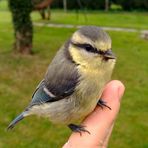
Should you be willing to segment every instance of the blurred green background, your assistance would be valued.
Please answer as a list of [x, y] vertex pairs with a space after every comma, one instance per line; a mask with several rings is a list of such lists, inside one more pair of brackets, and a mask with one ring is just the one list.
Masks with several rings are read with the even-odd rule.
[[[13, 29], [11, 21], [11, 15], [7, 7], [6, 1], [2, 1], [0, 4], [0, 77], [0, 148], [47, 148], [57, 148], [62, 146], [68, 138], [71, 132], [66, 126], [54, 125], [47, 119], [43, 118], [39, 118], [35, 116], [29, 117], [24, 120], [12, 131], [7, 132], [6, 128], [12, 119], [22, 111], [28, 104], [31, 98], [32, 93], [37, 85], [43, 77], [47, 67], [50, 62], [59, 48], [64, 42], [77, 29], [73, 28], [54, 28], [56, 27], [49, 28], [44, 25], [41, 27], [34, 26], [34, 34], [33, 49], [34, 55], [26, 55], [16, 54], [12, 52], [13, 34]], [[126, 91], [122, 103], [121, 109], [116, 123], [113, 132], [109, 145], [109, 148], [148, 148], [148, 66], [148, 40], [145, 40], [140, 37], [140, 29], [148, 29], [148, 12], [125, 12], [121, 11], [117, 12], [89, 11], [87, 13], [87, 21], [85, 20], [83, 12], [79, 12], [79, 16], [73, 11], [68, 11], [68, 13], [63, 12], [63, 10], [52, 10], [52, 17], [49, 23], [55, 23], [81, 25], [89, 24], [101, 26], [121, 27], [125, 27], [138, 29], [138, 32], [108, 31], [108, 32], [112, 39], [113, 43], [113, 50], [116, 54], [118, 58], [112, 79], [119, 79], [126, 85]], [[47, 24], [47, 21], [42, 21], [38, 12], [33, 12], [32, 15], [33, 22]]]

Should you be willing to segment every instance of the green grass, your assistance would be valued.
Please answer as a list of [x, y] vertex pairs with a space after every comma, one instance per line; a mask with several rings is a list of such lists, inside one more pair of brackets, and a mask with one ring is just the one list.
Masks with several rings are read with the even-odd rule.
[[[74, 11], [70, 11], [66, 13], [62, 12], [64, 11], [53, 10], [52, 12], [51, 21], [48, 21], [52, 23], [63, 24], [73, 24], [77, 25], [81, 24], [86, 25], [94, 25], [103, 26], [118, 27], [129, 28], [144, 29], [148, 29], [148, 21], [147, 17], [148, 13], [132, 12], [111, 12], [107, 13], [102, 11], [96, 11], [98, 12], [92, 11], [86, 13], [86, 17], [82, 12], [78, 14], [77, 15]], [[41, 21], [39, 20], [38, 20], [39, 22]]]
[[[12, 119], [22, 111], [28, 104], [31, 98], [32, 93], [39, 82], [43, 77], [48, 65], [58, 49], [62, 44], [72, 33], [76, 29], [70, 29], [38, 27], [34, 27], [34, 45], [33, 50], [35, 54], [32, 56], [27, 56], [17, 55], [12, 52], [13, 32], [9, 13], [5, 11], [0, 11], [0, 18], [4, 18], [0, 22], [0, 148], [44, 148], [48, 147], [52, 148], [61, 147], [67, 139], [70, 134], [69, 128], [59, 125], [53, 125], [48, 119], [40, 118], [35, 116], [27, 118], [20, 123], [14, 130], [9, 132], [5, 131], [6, 128]], [[117, 55], [118, 59], [115, 70], [113, 75], [113, 79], [119, 79], [126, 85], [126, 92], [122, 101], [121, 110], [114, 128], [109, 147], [112, 148], [144, 148], [148, 147], [148, 138], [147, 134], [148, 126], [147, 110], [148, 98], [147, 100], [148, 92], [148, 59], [148, 41], [141, 39], [139, 33], [109, 32], [108, 31], [113, 41], [113, 50]], [[110, 25], [114, 24], [114, 22], [117, 22], [116, 17], [112, 14]], [[38, 15], [34, 14], [32, 19], [39, 20]], [[108, 14], [103, 13], [97, 14], [101, 16]], [[123, 24], [118, 22], [119, 26]], [[138, 28], [141, 27], [140, 22]], [[133, 13], [130, 16], [132, 19]], [[54, 20], [54, 15], [52, 17]], [[97, 17], [96, 20], [100, 18]]]
[[[0, 123], [0, 147], [45, 147], [60, 147], [66, 140], [70, 132], [66, 127], [51, 124], [47, 119], [34, 117], [27, 118], [23, 121], [11, 132], [6, 132], [5, 129], [11, 120], [25, 108], [30, 100], [31, 95], [39, 81], [41, 80], [49, 63], [57, 50], [65, 40], [65, 39], [69, 37], [74, 30], [73, 29], [41, 28], [35, 28], [34, 51], [36, 54], [33, 56], [26, 56], [16, 55], [11, 52], [12, 34], [11, 26], [7, 25], [7, 29], [4, 29], [4, 26], [1, 26], [0, 30], [1, 37], [3, 37], [0, 42], [0, 96], [1, 96], [0, 105], [1, 110], [0, 115], [1, 118]], [[147, 143], [147, 138], [146, 133], [148, 120], [147, 119], [147, 105], [148, 101], [147, 99], [148, 93], [147, 89], [148, 85], [148, 76], [147, 78], [148, 64], [147, 57], [148, 55], [147, 42], [139, 38], [139, 34], [133, 33], [109, 32], [113, 40], [113, 49], [118, 56], [118, 60], [113, 77], [115, 79], [120, 79], [126, 86], [126, 92], [122, 103], [122, 107], [110, 142], [110, 147], [130, 148], [132, 146], [133, 148], [146, 147]]]
[[4, 11], [8, 9], [8, 7], [7, 0], [0, 0], [0, 11]]
[[[118, 27], [129, 28], [144, 29], [148, 29], [148, 22], [147, 15], [148, 17], [148, 12], [132, 12], [114, 11], [105, 12], [103, 11], [87, 11], [85, 12], [81, 11], [78, 13], [75, 11], [69, 11], [66, 13], [61, 10], [52, 10], [51, 13], [51, 20], [49, 21], [44, 21], [44, 23], [48, 23], [65, 24], [84, 25], [96, 25], [101, 26]], [[0, 13], [4, 13], [5, 17], [3, 17], [4, 21], [7, 19], [8, 20], [10, 20], [10, 13], [4, 11], [8, 9], [7, 6], [6, 0], [2, 0], [0, 3]], [[33, 19], [34, 21], [39, 22], [43, 22], [38, 12], [34, 12], [32, 13]]]

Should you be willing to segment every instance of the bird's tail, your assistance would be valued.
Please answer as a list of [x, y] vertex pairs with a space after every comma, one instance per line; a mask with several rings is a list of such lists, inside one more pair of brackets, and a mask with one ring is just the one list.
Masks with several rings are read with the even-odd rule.
[[11, 122], [7, 128], [7, 130], [9, 130], [13, 129], [15, 125], [25, 117], [27, 116], [27, 112], [25, 111], [23, 112], [19, 115]]

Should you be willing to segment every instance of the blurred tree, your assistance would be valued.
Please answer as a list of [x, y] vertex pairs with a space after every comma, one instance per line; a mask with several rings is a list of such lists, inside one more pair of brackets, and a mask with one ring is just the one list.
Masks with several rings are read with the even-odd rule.
[[148, 0], [127, 0], [129, 1], [125, 0], [112, 0], [113, 3], [118, 4], [122, 6], [123, 10], [144, 10], [148, 11]]
[[[67, 9], [82, 9], [82, 7], [87, 9], [94, 10], [105, 10], [103, 9], [107, 10], [109, 9], [112, 3], [119, 5], [121, 5], [124, 10], [133, 10], [137, 9], [144, 10], [148, 11], [148, 0], [93, 0], [93, 3], [92, 0], [67, 0], [67, 4]], [[66, 1], [66, 0], [54, 0], [51, 6], [53, 8], [61, 8], [62, 10], [63, 6], [63, 1]], [[79, 2], [81, 2], [82, 6], [81, 8]]]
[[[77, 8], [81, 9], [80, 4], [81, 3], [83, 8], [85, 8], [93, 10], [97, 10], [101, 9], [104, 10], [105, 8], [105, 3], [107, 2], [108, 4], [107, 5], [109, 10], [111, 3], [111, 1], [107, 0], [93, 0], [93, 3], [92, 0], [67, 0], [67, 9], [79, 9]], [[63, 8], [63, 1], [61, 0], [54, 0], [51, 6], [53, 8]]]
[[109, 9], [109, 0], [105, 0], [105, 11], [108, 11]]
[[33, 10], [40, 10], [44, 8], [50, 4], [51, 2], [51, 0], [23, 0], [25, 1], [19, 0], [8, 0], [9, 7], [12, 14], [12, 18], [14, 29], [15, 41], [14, 45], [14, 49], [18, 52], [25, 54], [31, 54], [32, 52], [32, 46], [33, 32], [33, 28], [31, 19], [30, 14]]
[[51, 16], [51, 12], [50, 5], [48, 6], [47, 7], [40, 10], [39, 11], [40, 14], [42, 19], [45, 20], [50, 20]]
[[67, 0], [63, 0], [63, 7], [65, 12], [67, 12]]

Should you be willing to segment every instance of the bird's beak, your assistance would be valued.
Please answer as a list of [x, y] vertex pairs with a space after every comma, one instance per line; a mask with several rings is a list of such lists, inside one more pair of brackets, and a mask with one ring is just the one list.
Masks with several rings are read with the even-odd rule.
[[111, 49], [110, 49], [106, 51], [103, 56], [104, 56], [105, 59], [116, 59], [116, 57], [114, 53], [113, 53]]

